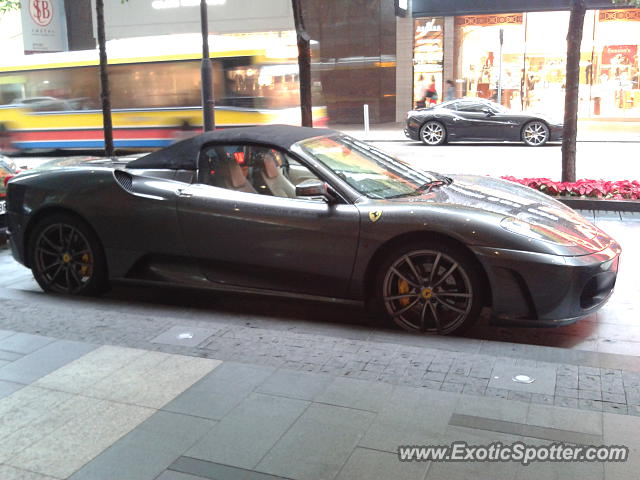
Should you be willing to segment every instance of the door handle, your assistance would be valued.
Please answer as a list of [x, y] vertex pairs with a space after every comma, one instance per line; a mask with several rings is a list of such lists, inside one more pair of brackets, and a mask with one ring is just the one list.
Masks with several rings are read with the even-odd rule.
[[178, 196], [183, 197], [191, 197], [194, 195], [184, 189], [178, 189], [176, 192]]

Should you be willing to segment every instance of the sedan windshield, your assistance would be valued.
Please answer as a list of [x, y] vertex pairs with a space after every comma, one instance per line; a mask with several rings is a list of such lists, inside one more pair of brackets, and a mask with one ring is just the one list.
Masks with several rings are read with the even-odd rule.
[[383, 199], [419, 194], [438, 184], [444, 183], [445, 177], [441, 177], [433, 173], [417, 170], [397, 159], [369, 145], [347, 136], [338, 134], [332, 136], [313, 138], [302, 141], [297, 144], [304, 152], [323, 164], [341, 178], [354, 189], [360, 193], [370, 198]]

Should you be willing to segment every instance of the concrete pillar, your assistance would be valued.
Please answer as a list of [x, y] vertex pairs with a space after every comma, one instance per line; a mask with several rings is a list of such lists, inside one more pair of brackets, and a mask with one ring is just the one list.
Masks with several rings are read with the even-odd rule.
[[396, 113], [395, 118], [396, 122], [403, 122], [406, 117], [406, 112], [412, 109], [413, 71], [413, 19], [408, 14], [407, 18], [396, 17]]
[[447, 86], [446, 83], [447, 80], [452, 80], [455, 82], [456, 78], [455, 51], [455, 24], [453, 16], [444, 17], [444, 29], [443, 48], [444, 52], [443, 65], [443, 87], [446, 91]]

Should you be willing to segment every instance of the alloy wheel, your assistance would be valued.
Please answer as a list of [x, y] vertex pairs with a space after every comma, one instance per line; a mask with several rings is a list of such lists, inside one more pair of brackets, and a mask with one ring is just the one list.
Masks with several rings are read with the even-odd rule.
[[533, 146], [539, 146], [544, 144], [548, 139], [549, 134], [548, 129], [543, 123], [539, 122], [530, 122], [525, 128], [523, 132], [523, 139], [526, 144]]
[[429, 121], [421, 128], [420, 132], [421, 138], [424, 143], [428, 145], [439, 145], [443, 143], [445, 139], [446, 134], [443, 126], [441, 123], [434, 121]]
[[455, 331], [464, 324], [471, 311], [474, 301], [474, 294], [471, 282], [463, 264], [445, 253], [434, 250], [416, 250], [407, 253], [400, 257], [388, 268], [383, 281], [383, 302], [388, 314], [398, 325], [407, 330], [445, 334]]
[[67, 293], [71, 294], [81, 292], [90, 281], [94, 271], [94, 255], [89, 242], [83, 233], [72, 225], [61, 223], [53, 223], [42, 230], [36, 239], [34, 253], [34, 266], [41, 280], [49, 290], [61, 293]]

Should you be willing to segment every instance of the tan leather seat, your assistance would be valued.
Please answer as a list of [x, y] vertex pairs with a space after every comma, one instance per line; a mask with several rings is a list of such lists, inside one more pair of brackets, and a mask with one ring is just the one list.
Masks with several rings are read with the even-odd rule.
[[245, 175], [242, 169], [232, 156], [219, 164], [216, 176], [219, 176], [221, 180], [220, 186], [227, 189], [249, 193], [257, 193]]
[[296, 198], [295, 187], [283, 174], [276, 157], [277, 153], [272, 151], [269, 151], [263, 154], [259, 171], [260, 179], [268, 188], [273, 196], [289, 198]]

